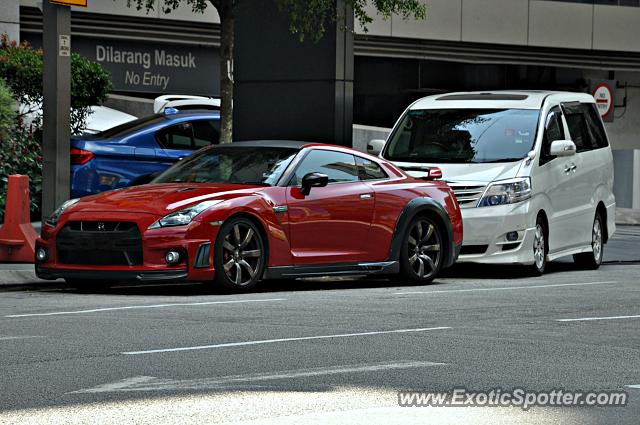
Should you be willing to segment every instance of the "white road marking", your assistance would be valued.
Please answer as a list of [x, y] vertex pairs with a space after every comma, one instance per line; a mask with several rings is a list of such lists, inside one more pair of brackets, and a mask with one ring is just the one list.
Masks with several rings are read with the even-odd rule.
[[244, 375], [235, 375], [222, 377], [181, 380], [162, 379], [153, 377], [143, 376], [134, 377], [88, 389], [79, 390], [71, 393], [94, 393], [117, 392], [150, 391], [185, 390], [199, 390], [210, 389], [230, 384], [244, 383], [323, 376], [343, 374], [373, 372], [403, 369], [439, 366], [443, 366], [447, 363], [419, 361], [399, 361], [401, 362], [367, 364], [313, 368], [284, 371], [272, 373], [264, 373]]
[[41, 313], [16, 314], [12, 315], [6, 315], [5, 318], [37, 317], [38, 316], [49, 316], [66, 315], [92, 313], [110, 311], [138, 309], [149, 309], [175, 307], [190, 306], [198, 306], [224, 304], [252, 303], [284, 301], [287, 299], [281, 298], [275, 298], [273, 299], [263, 299], [241, 300], [218, 301], [186, 303], [171, 303], [151, 305], [141, 305], [101, 308], [82, 310]]
[[453, 293], [464, 292], [500, 291], [531, 289], [549, 288], [556, 287], [566, 287], [577, 286], [598, 285], [619, 283], [616, 281], [604, 281], [600, 282], [571, 283], [563, 284], [536, 285], [522, 286], [501, 287], [495, 288], [484, 288], [462, 289], [427, 291], [407, 291], [394, 293], [394, 295], [425, 294]]
[[636, 318], [640, 318], [640, 315], [629, 315], [625, 316], [619, 316], [597, 317], [574, 318], [564, 319], [556, 319], [556, 321], [563, 322], [587, 321], [607, 320], [630, 319]]
[[640, 384], [636, 385], [627, 385], [626, 387], [634, 389], [640, 389]]
[[1, 337], [0, 335], [0, 341], [13, 340], [29, 339], [40, 338], [44, 338], [44, 336], [15, 336]]
[[148, 350], [140, 351], [123, 352], [120, 354], [129, 355], [135, 355], [170, 352], [200, 350], [244, 346], [266, 344], [284, 342], [325, 339], [346, 338], [352, 337], [378, 335], [386, 334], [407, 333], [426, 332], [424, 331], [451, 329], [451, 327], [434, 327], [430, 328], [425, 328], [405, 329], [382, 331], [373, 331], [356, 333], [342, 334], [298, 337], [275, 339], [250, 341], [227, 343], [209, 345], [186, 347]]

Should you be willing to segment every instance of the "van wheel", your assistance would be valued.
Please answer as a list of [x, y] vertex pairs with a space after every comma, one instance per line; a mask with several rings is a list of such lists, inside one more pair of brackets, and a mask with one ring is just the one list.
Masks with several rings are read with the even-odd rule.
[[598, 269], [602, 262], [604, 245], [603, 238], [603, 221], [599, 212], [596, 213], [592, 227], [592, 240], [591, 244], [592, 248], [592, 252], [587, 252], [573, 255], [574, 262], [580, 267], [593, 270]]
[[531, 275], [538, 276], [543, 275], [546, 267], [548, 250], [546, 241], [547, 229], [544, 221], [539, 215], [536, 222], [536, 227], [533, 244], [533, 248], [534, 264], [530, 266]]

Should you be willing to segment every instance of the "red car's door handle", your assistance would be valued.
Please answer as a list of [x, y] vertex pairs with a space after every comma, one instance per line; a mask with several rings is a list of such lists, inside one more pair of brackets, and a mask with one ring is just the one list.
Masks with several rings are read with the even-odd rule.
[[368, 194], [369, 193], [365, 194], [361, 194], [360, 197], [363, 200], [370, 199], [374, 196], [372, 194]]

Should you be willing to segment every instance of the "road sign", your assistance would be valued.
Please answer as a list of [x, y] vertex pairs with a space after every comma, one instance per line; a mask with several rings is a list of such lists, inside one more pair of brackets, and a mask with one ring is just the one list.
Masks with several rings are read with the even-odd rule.
[[49, 0], [50, 3], [61, 5], [72, 6], [83, 7], [87, 7], [88, 5], [88, 0]]
[[59, 34], [59, 55], [62, 56], [70, 56], [71, 50], [71, 45], [70, 36], [61, 34], [60, 36]]
[[612, 114], [613, 108], [613, 101], [614, 95], [613, 88], [607, 83], [600, 83], [595, 86], [593, 93], [593, 97], [595, 98], [597, 107], [600, 114], [603, 119], [613, 118], [609, 115]]

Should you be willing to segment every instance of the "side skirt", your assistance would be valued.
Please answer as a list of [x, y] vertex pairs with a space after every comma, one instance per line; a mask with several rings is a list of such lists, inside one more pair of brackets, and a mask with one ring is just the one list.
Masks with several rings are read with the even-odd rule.
[[567, 249], [553, 253], [547, 255], [547, 261], [553, 261], [559, 258], [575, 254], [583, 253], [587, 252], [591, 252], [593, 251], [592, 247], [590, 245], [586, 246]]
[[280, 266], [267, 268], [264, 275], [263, 279], [276, 279], [287, 278], [308, 277], [323, 276], [375, 274], [394, 274], [399, 273], [399, 261], [388, 261], [386, 262], [360, 263], [340, 264], [303, 265], [299, 266]]

